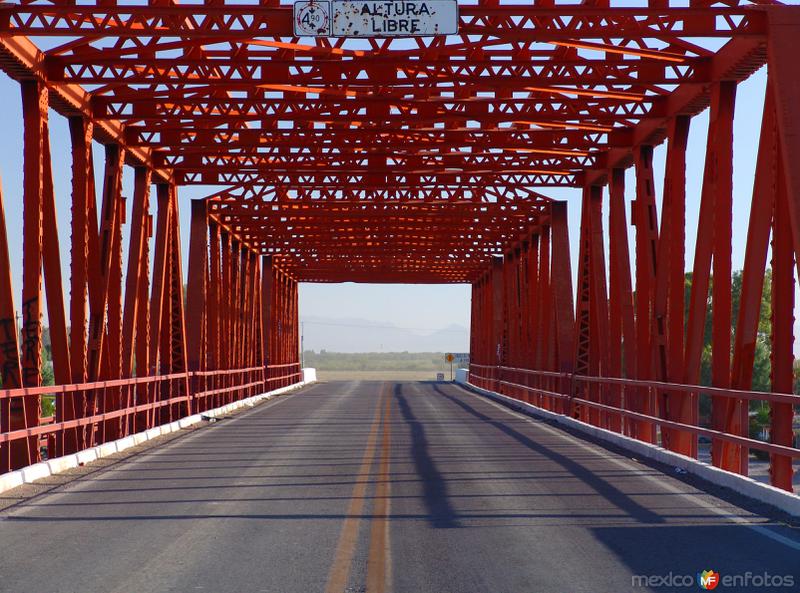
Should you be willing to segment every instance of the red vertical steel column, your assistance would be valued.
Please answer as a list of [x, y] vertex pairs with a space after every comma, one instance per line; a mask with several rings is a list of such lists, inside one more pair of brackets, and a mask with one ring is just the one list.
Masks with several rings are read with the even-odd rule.
[[[505, 360], [504, 311], [503, 268], [504, 262], [502, 257], [492, 257], [490, 282], [491, 288], [491, 303], [492, 307], [491, 314], [491, 366], [496, 367], [502, 366]], [[500, 392], [500, 380], [501, 374], [499, 368], [495, 368], [492, 378], [493, 382], [491, 389]]]
[[[555, 331], [557, 320], [554, 314], [555, 308], [552, 276], [556, 273], [552, 268], [551, 264], [552, 220], [548, 220], [540, 227], [539, 241], [538, 292], [538, 303], [537, 324], [539, 335], [538, 339], [536, 369], [550, 371], [558, 370], [556, 364], [556, 355], [558, 348], [555, 343]], [[551, 378], [540, 382], [542, 387], [549, 390], [554, 386]], [[558, 404], [548, 399], [547, 409], [554, 409]], [[570, 308], [572, 305], [572, 299], [570, 294]]]
[[89, 212], [91, 203], [95, 200], [92, 178], [92, 138], [93, 124], [84, 117], [70, 117], [69, 122], [71, 139], [72, 163], [71, 273], [70, 304], [70, 340], [72, 381], [77, 383], [84, 382], [87, 377], [87, 368], [86, 355], [87, 343], [86, 330], [88, 309], [87, 290], [89, 258], [89, 236], [97, 232], [96, 228], [90, 230]]
[[[800, 33], [800, 19], [795, 15], [788, 18], [771, 8], [768, 13], [768, 63], [770, 82], [773, 87], [774, 107], [779, 138], [778, 201], [786, 205], [776, 210], [776, 219], [786, 215], [790, 224], [794, 263], [800, 272], [800, 169], [797, 165], [797, 156], [800, 152], [800, 110], [798, 112], [800, 68], [796, 55], [797, 38]], [[773, 261], [773, 300], [779, 294], [787, 299], [773, 304], [773, 334], [772, 387], [774, 391], [792, 392], [793, 335], [793, 314], [789, 299], [794, 290], [794, 282], [790, 282], [786, 267], [791, 256], [786, 251], [787, 235], [789, 231], [776, 220], [773, 243], [773, 257], [777, 256], [780, 261]], [[776, 443], [791, 446], [793, 438], [792, 429], [794, 413], [791, 405], [773, 404], [771, 411], [771, 440]], [[772, 484], [791, 490], [792, 478], [791, 460], [773, 456], [771, 470]], [[776, 255], [776, 245], [780, 249]]]
[[[772, 264], [772, 323], [771, 332], [772, 346], [771, 369], [771, 384], [773, 392], [792, 393], [794, 376], [793, 364], [795, 288], [794, 273], [795, 260], [792, 245], [792, 234], [783, 164], [779, 162], [776, 202], [773, 219]], [[770, 436], [773, 443], [791, 447], [794, 441], [793, 426], [794, 411], [792, 404], [772, 402], [770, 406]], [[771, 455], [771, 464], [770, 471], [772, 484], [793, 493], [793, 470], [791, 457], [780, 455]]]
[[543, 296], [540, 281], [540, 228], [531, 233], [528, 242], [528, 251], [526, 260], [528, 281], [527, 312], [528, 341], [526, 350], [525, 367], [533, 369], [542, 370], [539, 358], [543, 348], [540, 322], [539, 318]]
[[[292, 345], [292, 326], [293, 306], [292, 297], [293, 293], [292, 286], [292, 280], [287, 272], [285, 272], [285, 289], [284, 334], [284, 364], [290, 364], [294, 359], [292, 352], [294, 349]], [[291, 370], [287, 367], [283, 369], [284, 376]], [[288, 385], [290, 380], [286, 379], [283, 385]]]
[[248, 337], [250, 322], [249, 318], [250, 282], [250, 264], [248, 254], [248, 249], [242, 242], [239, 253], [240, 263], [241, 290], [242, 297], [240, 311], [240, 342], [238, 351], [239, 363], [239, 368], [247, 368], [247, 363]]
[[[141, 360], [134, 361], [136, 350], [135, 346], [139, 340], [146, 342], [147, 334], [139, 334], [140, 327], [137, 323], [139, 316], [139, 308], [143, 305], [141, 283], [148, 281], [144, 275], [148, 270], [143, 264], [147, 239], [151, 171], [144, 167], [136, 167], [132, 213], [132, 220], [128, 256], [122, 327], [122, 377], [127, 378], [132, 376], [135, 362], [138, 365], [143, 364]], [[125, 388], [123, 406], [127, 408], [137, 403], [137, 393], [135, 388]], [[135, 420], [132, 416], [128, 416], [122, 426], [123, 434], [127, 434], [134, 429]]]
[[486, 275], [484, 272], [472, 285], [471, 317], [469, 382], [483, 387], [485, 383], [477, 377], [486, 375], [484, 370], [474, 365], [487, 365], [485, 353], [486, 330], [485, 299], [485, 292]]
[[[271, 319], [272, 317], [270, 336], [270, 365], [275, 366], [281, 363], [280, 341], [279, 339], [281, 331], [280, 306], [280, 275], [277, 266], [277, 262], [273, 260], [272, 274], [273, 278], [272, 283], [271, 312]], [[276, 368], [270, 369], [271, 377], [276, 378], [280, 376]], [[271, 388], [278, 386], [280, 382], [273, 380]]]
[[97, 268], [90, 264], [89, 291], [91, 309], [89, 329], [89, 339], [87, 359], [87, 372], [89, 380], [95, 380], [100, 377], [103, 364], [103, 357], [107, 348], [106, 337], [106, 324], [112, 321], [106, 314], [108, 308], [115, 307], [109, 300], [109, 292], [112, 281], [114, 261], [114, 249], [119, 243], [118, 235], [121, 225], [121, 180], [123, 157], [122, 150], [118, 145], [106, 145], [106, 156], [102, 204], [97, 257]]
[[[567, 219], [567, 202], [552, 202], [551, 207], [552, 251], [551, 262], [551, 287], [555, 326], [555, 346], [557, 371], [570, 375], [575, 369], [575, 312], [573, 294], [570, 249]], [[558, 391], [564, 394], [571, 394], [571, 386], [565, 383], [560, 385]], [[561, 402], [557, 411], [565, 414], [568, 410]]]
[[[491, 282], [492, 272], [490, 267], [483, 275], [481, 283], [481, 304], [480, 319], [481, 345], [480, 364], [492, 367], [496, 364], [493, 348], [493, 334], [492, 330], [493, 326], [493, 294]], [[489, 378], [493, 376], [493, 370], [489, 369], [483, 369], [478, 372], [484, 378], [480, 385], [482, 388], [492, 389], [492, 384]]]
[[[630, 256], [626, 215], [625, 192], [625, 173], [623, 169], [613, 169], [609, 175], [609, 337], [609, 376], [618, 377], [635, 378], [637, 350], [635, 339], [636, 332], [631, 281]], [[629, 400], [630, 392], [622, 393], [618, 388], [612, 392], [611, 403], [623, 409], [632, 409]], [[623, 419], [624, 432], [629, 435], [633, 433], [631, 420]], [[613, 431], [623, 427], [616, 426], [616, 420], [612, 420]]]
[[249, 355], [252, 351], [252, 345], [250, 341], [250, 335], [253, 325], [253, 320], [251, 316], [252, 282], [252, 276], [253, 272], [252, 268], [249, 248], [245, 247], [242, 251], [242, 259], [245, 272], [243, 275], [244, 291], [244, 306], [242, 315], [243, 319], [242, 330], [242, 349], [241, 347], [242, 368], [249, 368]]
[[[586, 376], [598, 376], [601, 370], [598, 362], [599, 351], [594, 296], [594, 261], [597, 257], [594, 251], [593, 228], [594, 219], [593, 210], [594, 186], [583, 187], [580, 233], [580, 248], [578, 278], [579, 284], [577, 309], [580, 313], [577, 317], [579, 341], [576, 356], [576, 374]], [[572, 415], [595, 425], [599, 425], [597, 409], [583, 407], [577, 402], [573, 402]], [[593, 384], [580, 384], [580, 388], [573, 393], [577, 399], [595, 400], [594, 393], [597, 387]]]
[[[778, 149], [772, 85], [768, 83], [759, 145], [747, 238], [739, 308], [734, 339], [731, 384], [731, 388], [749, 390], [752, 386], [753, 368], [758, 337], [765, 271], [769, 244], [770, 226], [775, 212], [778, 176], [776, 170], [778, 163], [777, 153]], [[781, 282], [779, 270], [785, 260], [781, 256], [781, 232], [776, 232], [773, 250], [773, 273], [772, 280], [778, 290], [785, 289]], [[786, 301], [785, 295], [773, 294], [773, 315]], [[792, 298], [792, 264], [790, 260], [788, 297]], [[773, 328], [772, 337], [780, 336], [785, 329], [779, 326]], [[735, 413], [735, 406], [729, 406], [729, 413]], [[791, 379], [788, 386], [791, 392]]]
[[[300, 350], [299, 327], [299, 282], [294, 278], [292, 278], [292, 310], [293, 312], [291, 321], [292, 337], [292, 341], [290, 346], [292, 354], [291, 362], [293, 363], [292, 372], [296, 373], [300, 367]], [[302, 380], [302, 376], [295, 376], [290, 379], [290, 383], [294, 383]]]
[[[662, 226], [659, 234], [653, 312], [652, 338], [654, 343], [655, 369], [656, 377], [659, 381], [678, 383], [683, 376], [685, 235], [686, 151], [690, 121], [688, 116], [678, 116], [670, 121], [662, 208]], [[659, 415], [667, 419], [688, 424], [694, 420], [690, 410], [691, 397], [685, 393], [659, 393]], [[662, 428], [662, 444], [666, 448], [685, 455], [693, 455], [696, 451], [696, 437], [689, 433]]]
[[[54, 380], [55, 384], [67, 384], [71, 382], [69, 343], [64, 298], [55, 198], [53, 184], [49, 132], [47, 124], [43, 138], [42, 169], [43, 178], [42, 207], [42, 237], [44, 282], [47, 302]], [[56, 397], [55, 402], [55, 420], [59, 422], [75, 418], [76, 412], [72, 398]], [[76, 440], [76, 430], [70, 429], [51, 436], [48, 443], [48, 457], [59, 456], [64, 452], [66, 432], [70, 433], [70, 441]]]
[[[272, 342], [273, 346], [271, 360], [271, 364], [275, 366], [279, 365], [283, 363], [282, 339], [283, 329], [283, 320], [282, 316], [283, 310], [282, 296], [283, 280], [282, 274], [277, 266], [278, 262], [274, 262], [273, 273], [274, 273], [273, 288], [272, 311], [274, 322], [272, 333]], [[274, 377], [281, 377], [280, 368], [274, 368], [272, 371]], [[281, 387], [280, 380], [276, 380], [272, 387]]]
[[[163, 313], [165, 306], [165, 300], [167, 277], [168, 247], [171, 212], [170, 188], [168, 184], [157, 184], [157, 200], [158, 210], [154, 249], [153, 274], [153, 283], [149, 311], [149, 328], [150, 346], [148, 354], [149, 370], [149, 376], [157, 375], [161, 366], [161, 357], [160, 346], [161, 342]], [[147, 428], [157, 425], [156, 418], [161, 418], [161, 413], [157, 410], [150, 410], [148, 414]], [[150, 391], [150, 404], [162, 399], [159, 388], [157, 387]]]
[[[18, 336], [13, 300], [13, 292], [6, 225], [3, 202], [2, 186], [0, 183], [0, 379], [4, 390], [22, 387], [22, 379], [19, 353]], [[12, 398], [0, 399], [0, 432], [9, 432], [19, 420], [19, 417], [12, 419], [12, 411], [15, 407], [21, 410], [22, 402], [18, 400], [12, 403]], [[22, 460], [12, 460], [12, 446], [8, 443], [1, 443], [0, 448], [0, 474], [16, 468], [15, 463]]]
[[[575, 373], [584, 376], [592, 374], [591, 339], [591, 249], [590, 222], [588, 188], [584, 188], [581, 206], [581, 218], [579, 234], [579, 246], [576, 301], [575, 315], [576, 319], [576, 338]], [[584, 411], [582, 407], [571, 400], [568, 412], [571, 416], [583, 419]], [[577, 400], [586, 397], [586, 386], [582, 384], [578, 389], [576, 385], [570, 395]]]
[[[291, 280], [284, 268], [282, 276], [283, 277], [282, 292], [282, 321], [282, 364], [288, 364], [292, 361], [291, 352]], [[281, 371], [282, 376], [287, 374], [288, 367], [284, 367]], [[284, 386], [288, 384], [288, 379], [284, 379], [282, 383]]]
[[[280, 316], [279, 329], [279, 340], [280, 364], [285, 365], [288, 361], [287, 350], [288, 352], [288, 312], [289, 308], [288, 281], [285, 271], [281, 268], [279, 271], [279, 287], [278, 312]], [[285, 373], [286, 369], [283, 367], [278, 371], [281, 378]], [[279, 385], [284, 386], [286, 381], [282, 378]]]
[[[111, 245], [111, 265], [108, 283], [107, 316], [107, 358], [103, 366], [102, 377], [109, 379], [119, 379], [122, 375], [122, 328], [123, 324], [122, 301], [122, 226], [125, 221], [126, 213], [125, 199], [122, 195], [122, 171], [124, 163], [124, 153], [120, 150], [115, 152], [114, 157], [120, 161], [112, 167], [115, 175], [113, 180], [107, 178], [105, 183], [112, 183], [117, 212], [114, 221], [113, 241]], [[107, 442], [121, 437], [123, 433], [123, 416], [106, 422], [103, 440]], [[120, 410], [123, 406], [121, 388], [115, 387], [106, 390], [106, 401], [104, 411]]]
[[[207, 290], [209, 240], [209, 225], [206, 200], [192, 200], [191, 205], [191, 218], [186, 313], [187, 371], [204, 371], [207, 367], [208, 336], [207, 329], [208, 301]], [[194, 413], [207, 410], [211, 405], [207, 397], [194, 402]], [[205, 390], [205, 379], [191, 382], [190, 387], [192, 395]]]
[[187, 354], [188, 370], [193, 371], [204, 370], [206, 366], [206, 324], [207, 308], [206, 281], [208, 265], [208, 227], [207, 208], [205, 200], [193, 200], [191, 204], [191, 222], [189, 250], [189, 260], [187, 294]]
[[[526, 269], [525, 273], [528, 279], [525, 298], [527, 303], [525, 324], [528, 330], [526, 335], [525, 352], [523, 359], [523, 366], [528, 369], [543, 370], [538, 361], [542, 348], [542, 335], [539, 316], [542, 306], [542, 301], [544, 297], [542, 293], [539, 275], [539, 252], [541, 227], [529, 235], [527, 256], [525, 260]], [[541, 388], [541, 382], [537, 376], [527, 376], [525, 383], [528, 387]], [[539, 394], [535, 393], [532, 400], [540, 407], [551, 408], [549, 402]]]
[[[652, 366], [654, 361], [652, 335], [652, 308], [655, 280], [658, 234], [658, 228], [655, 195], [654, 175], [652, 162], [653, 146], [643, 145], [636, 152], [636, 200], [633, 205], [633, 220], [636, 231], [636, 284], [635, 288], [636, 338], [639, 353], [637, 357], [637, 378], [643, 380], [652, 379]], [[656, 407], [651, 394], [648, 390], [639, 390], [634, 397], [636, 411], [655, 416]], [[634, 422], [635, 437], [646, 442], [656, 443], [656, 424], [642, 421]]]
[[[185, 314], [180, 231], [180, 220], [177, 187], [171, 183], [170, 190], [171, 213], [169, 274], [170, 292], [170, 307], [169, 328], [170, 360], [169, 373], [183, 373], [187, 372]], [[181, 396], [187, 399], [170, 406], [170, 421], [192, 414], [188, 377], [176, 380], [173, 391], [173, 397]]]
[[[584, 188], [581, 227], [581, 250], [579, 280], [581, 284], [579, 307], [580, 314], [578, 327], [579, 343], [576, 360], [576, 373], [591, 376], [604, 376], [609, 365], [608, 328], [609, 323], [605, 261], [602, 227], [602, 188], [596, 185]], [[605, 387], [589, 384], [581, 390], [591, 401], [605, 402]], [[589, 407], [585, 418], [594, 425], [605, 426], [608, 421], [607, 414]], [[581, 409], [577, 408], [575, 412], [581, 415]]]
[[[715, 132], [718, 118], [719, 102], [714, 100], [711, 105], [707, 138], [703, 183], [702, 187], [690, 293], [686, 329], [684, 359], [684, 384], [699, 384], [700, 376], [710, 282], [711, 265], [713, 250], [714, 199], [713, 181]], [[698, 394], [693, 394], [689, 399], [690, 410], [684, 410], [684, 414], [692, 418], [692, 424], [699, 424]]]
[[[152, 337], [150, 330], [150, 240], [153, 234], [152, 217], [148, 213], [144, 220], [145, 226], [141, 250], [138, 287], [138, 302], [135, 323], [135, 334], [136, 338], [134, 346], [135, 366], [135, 373], [137, 377], [147, 376], [150, 369], [150, 345]], [[151, 403], [152, 388], [147, 385], [142, 385], [137, 388], [136, 395], [136, 404]], [[132, 431], [139, 432], [147, 427], [150, 412], [141, 412], [134, 415]]]
[[[712, 384], [717, 387], [730, 387], [731, 369], [732, 306], [731, 289], [732, 178], [733, 172], [733, 120], [736, 82], [722, 82], [715, 86], [711, 102], [717, 104], [717, 114], [713, 150], [713, 188], [714, 194], [712, 316]], [[746, 401], [720, 397], [712, 397], [712, 428], [734, 434], [747, 436], [747, 408]], [[712, 443], [712, 462], [725, 470], [747, 474], [748, 451], [740, 446], [714, 439]]]
[[262, 263], [261, 288], [261, 322], [262, 332], [261, 336], [262, 350], [262, 363], [265, 368], [265, 382], [264, 391], [271, 391], [271, 373], [268, 367], [273, 363], [273, 358], [274, 354], [273, 350], [272, 337], [274, 330], [272, 301], [274, 288], [273, 283], [274, 278], [273, 271], [273, 264], [271, 256], [262, 256]]
[[[231, 369], [232, 343], [232, 310], [231, 293], [233, 289], [231, 256], [232, 240], [230, 233], [222, 228], [221, 233], [221, 280], [223, 289], [219, 291], [220, 309], [220, 368]], [[228, 403], [228, 395], [223, 395], [224, 402]]]
[[[108, 326], [108, 332], [114, 336], [115, 346], [119, 344], [119, 330], [115, 330], [110, 309], [117, 309], [111, 294], [117, 296], [120, 291], [113, 291], [110, 287], [113, 281], [120, 278], [114, 271], [115, 265], [119, 260], [115, 253], [120, 244], [121, 198], [121, 185], [122, 149], [116, 145], [110, 144], [106, 147], [106, 156], [103, 192], [103, 200], [98, 241], [96, 245], [95, 260], [89, 265], [89, 291], [90, 309], [89, 338], [87, 352], [87, 377], [91, 382], [107, 375], [111, 367], [109, 343], [106, 333]], [[113, 405], [109, 389], [99, 393], [88, 393], [86, 415], [93, 415], [99, 410], [106, 411], [106, 405]], [[95, 426], [89, 426], [84, 429], [83, 445], [95, 444]], [[101, 424], [101, 430], [113, 430], [113, 420]], [[92, 254], [90, 241], [90, 260]]]
[[[515, 337], [516, 329], [515, 325], [517, 320], [516, 304], [515, 270], [517, 266], [514, 250], [513, 249], [505, 253], [503, 264], [503, 285], [504, 317], [505, 354], [504, 366], [515, 367], [516, 345]], [[499, 391], [515, 398], [516, 394], [514, 389], [501, 383]], [[514, 382], [515, 378], [503, 372], [506, 381]]]
[[242, 293], [241, 274], [240, 266], [241, 262], [241, 247], [239, 241], [231, 235], [230, 244], [231, 253], [230, 258], [230, 289], [232, 297], [230, 301], [230, 351], [228, 363], [228, 368], [236, 368], [240, 367], [239, 353], [240, 336]]
[[[208, 305], [207, 311], [208, 317], [207, 323], [208, 341], [208, 369], [213, 370], [221, 368], [220, 338], [221, 328], [220, 314], [221, 308], [220, 301], [221, 283], [220, 259], [221, 255], [220, 234], [219, 225], [215, 222], [209, 222], [209, 237]], [[216, 407], [220, 399], [218, 395], [214, 395], [208, 403], [209, 408]], [[216, 388], [219, 384], [216, 376], [204, 385]]]
[[[254, 326], [253, 342], [254, 346], [250, 366], [254, 367], [263, 366], [263, 335], [265, 330], [263, 325], [262, 312], [262, 279], [261, 258], [257, 252], [253, 250], [252, 255], [255, 272], [253, 280], [254, 290], [253, 306]], [[263, 388], [256, 388], [257, 393], [263, 392]], [[262, 371], [262, 380], [264, 376]]]
[[472, 289], [471, 341], [470, 353], [469, 382], [473, 384], [478, 384], [477, 376], [485, 374], [475, 365], [484, 364], [484, 317], [483, 313], [484, 297], [484, 273], [477, 281], [473, 282]]
[[140, 296], [141, 296], [140, 283], [147, 280], [141, 275], [145, 270], [142, 262], [145, 252], [147, 237], [151, 174], [150, 170], [144, 167], [136, 167], [132, 213], [132, 218], [126, 277], [125, 300], [123, 318], [123, 355], [122, 376], [129, 377], [133, 374], [135, 351], [135, 343], [141, 339], [146, 340], [147, 336], [137, 336], [137, 326], [138, 310], [141, 305]]
[[[23, 224], [23, 278], [21, 340], [21, 359], [22, 385], [28, 387], [38, 387], [41, 381], [42, 315], [41, 295], [42, 287], [42, 220], [44, 180], [44, 139], [47, 133], [48, 95], [46, 88], [38, 82], [21, 82], [23, 102], [24, 136], [24, 176], [23, 183], [24, 201]], [[11, 429], [31, 428], [39, 425], [40, 411], [40, 396], [25, 396], [22, 402], [13, 401], [10, 415]], [[24, 441], [16, 441], [11, 445], [12, 469], [39, 461], [38, 437], [31, 437]]]
[[[173, 291], [172, 272], [173, 228], [175, 212], [172, 199], [172, 187], [168, 185], [168, 203], [169, 217], [165, 240], [165, 267], [160, 327], [160, 331], [157, 337], [159, 352], [159, 374], [170, 374], [173, 367], [172, 319], [173, 315]], [[160, 398], [161, 402], [173, 398], [176, 394], [176, 385], [174, 381], [161, 382]], [[157, 424], [172, 422], [174, 406], [170, 404], [161, 406], [156, 420]]]
[[[88, 290], [90, 245], [97, 242], [96, 212], [93, 173], [92, 143], [93, 125], [86, 117], [69, 117], [72, 160], [71, 256], [70, 301], [70, 363], [73, 383], [84, 383], [87, 379], [87, 358]], [[76, 430], [74, 435], [68, 430], [64, 443], [64, 454], [72, 453], [85, 447], [83, 430]], [[65, 405], [65, 410], [75, 409], [76, 416], [83, 417], [87, 408], [86, 394], [63, 394], [64, 400], [72, 400], [72, 405]]]
[[[530, 279], [528, 274], [530, 253], [529, 236], [521, 242], [519, 251], [520, 257], [517, 274], [519, 280], [518, 285], [519, 314], [518, 327], [518, 336], [519, 352], [517, 357], [516, 366], [520, 368], [530, 368], [531, 341], [530, 336]], [[518, 382], [523, 385], [527, 385], [529, 381], [527, 374], [518, 374]], [[521, 394], [528, 401], [534, 401], [529, 391], [523, 390]]]
[[[256, 367], [262, 365], [262, 347], [261, 300], [261, 274], [260, 257], [256, 251], [251, 251], [249, 255], [251, 260], [251, 267], [252, 271], [251, 286], [252, 295], [251, 304], [251, 313], [252, 327], [250, 337], [251, 347], [249, 351], [248, 367]], [[261, 393], [263, 390], [259, 388], [253, 388], [254, 393]]]
[[[800, 96], [798, 85], [800, 78], [800, 64], [796, 57], [796, 46], [800, 28], [800, 20], [795, 12], [788, 14], [784, 7], [774, 7], [766, 11], [768, 16], [768, 65], [770, 81], [774, 88], [774, 99], [777, 127], [780, 141], [782, 168], [786, 190], [788, 211], [790, 219], [796, 267], [800, 276], [800, 169], [795, 162], [800, 151], [800, 112], [797, 107]], [[783, 8], [782, 12], [775, 8]]]
[[[515, 315], [514, 320], [515, 342], [514, 367], [519, 368], [524, 366], [524, 356], [527, 349], [524, 338], [525, 324], [527, 316], [524, 298], [525, 290], [525, 251], [521, 246], [515, 250], [514, 283]], [[515, 382], [522, 384], [524, 383], [524, 377], [517, 374]], [[528, 395], [526, 391], [522, 391], [519, 395], [526, 401], [528, 401]]]
[[[478, 302], [480, 295], [479, 280], [471, 282], [470, 299], [470, 340], [469, 344], [470, 362], [473, 363], [477, 360], [478, 345], [478, 331], [477, 327], [478, 321]], [[470, 383], [472, 382], [471, 373], [471, 369], [468, 374]]]
[[[590, 191], [591, 236], [592, 246], [591, 296], [593, 305], [592, 310], [592, 327], [595, 333], [594, 342], [599, 376], [608, 376], [609, 360], [609, 321], [607, 279], [602, 214], [602, 202], [603, 192], [601, 186], [591, 186]], [[608, 428], [609, 421], [608, 414], [603, 411], [595, 414], [595, 422], [604, 428]], [[602, 404], [608, 404], [607, 385], [598, 385], [597, 397]]]

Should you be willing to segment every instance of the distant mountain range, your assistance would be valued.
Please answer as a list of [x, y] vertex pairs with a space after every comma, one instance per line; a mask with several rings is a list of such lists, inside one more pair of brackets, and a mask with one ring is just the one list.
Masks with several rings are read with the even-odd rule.
[[303, 326], [304, 342], [303, 347], [307, 350], [341, 352], [467, 352], [469, 348], [469, 331], [467, 327], [454, 324], [435, 330], [416, 328], [410, 323], [408, 328], [389, 323], [372, 321], [355, 318], [338, 318], [306, 317], [301, 319]]

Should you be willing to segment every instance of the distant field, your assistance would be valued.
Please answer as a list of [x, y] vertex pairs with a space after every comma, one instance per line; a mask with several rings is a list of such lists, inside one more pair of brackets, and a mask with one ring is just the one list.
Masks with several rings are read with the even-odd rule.
[[395, 353], [340, 353], [324, 351], [319, 352], [307, 351], [303, 354], [305, 366], [316, 368], [319, 381], [352, 380], [419, 381], [436, 379], [437, 373], [444, 373], [446, 379], [450, 379], [450, 365], [445, 360], [445, 353], [428, 352], [424, 353], [399, 352]]
[[[317, 370], [317, 376], [319, 381], [369, 380], [380, 381], [430, 381], [436, 379], [436, 371], [347, 371]], [[445, 374], [445, 378], [449, 380], [449, 369]]]

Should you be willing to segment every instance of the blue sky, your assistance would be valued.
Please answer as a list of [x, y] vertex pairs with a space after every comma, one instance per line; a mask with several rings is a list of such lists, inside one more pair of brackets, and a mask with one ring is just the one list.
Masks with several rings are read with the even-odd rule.
[[[356, 318], [408, 327], [437, 329], [456, 324], [469, 326], [469, 286], [385, 285], [337, 285], [303, 285], [301, 292], [301, 316], [333, 318]], [[738, 87], [734, 139], [734, 196], [733, 261], [735, 270], [742, 266], [747, 228], [747, 214], [751, 197], [766, 74], [764, 68]], [[15, 82], [0, 73], [0, 130], [4, 131], [0, 149], [0, 169], [11, 247], [12, 269], [17, 305], [21, 292], [22, 146], [22, 120], [19, 88]], [[64, 277], [68, 278], [67, 259], [69, 239], [70, 169], [69, 137], [66, 120], [51, 111], [51, 135], [54, 181], [57, 203]], [[704, 159], [708, 115], [707, 111], [693, 119], [690, 134], [687, 179], [687, 268], [691, 267]], [[570, 189], [544, 191], [555, 198], [568, 200], [573, 263], [577, 255], [576, 243], [579, 226], [579, 191]], [[184, 259], [187, 253], [189, 200], [212, 194], [213, 188], [186, 187], [179, 190]], [[663, 146], [655, 151], [657, 195], [662, 187], [665, 150]], [[133, 172], [127, 166], [123, 182], [123, 195], [132, 196]], [[627, 179], [628, 199], [633, 198], [634, 184], [633, 169], [629, 169]], [[96, 172], [102, 172], [102, 148], [95, 146]], [[127, 245], [127, 227], [122, 238]]]

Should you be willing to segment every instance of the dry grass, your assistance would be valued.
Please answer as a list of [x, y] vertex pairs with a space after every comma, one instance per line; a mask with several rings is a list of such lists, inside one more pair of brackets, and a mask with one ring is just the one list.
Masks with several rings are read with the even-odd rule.
[[[436, 371], [395, 371], [391, 370], [379, 371], [339, 371], [321, 370], [317, 369], [317, 376], [319, 381], [371, 380], [380, 381], [429, 381], [436, 380]], [[449, 372], [446, 372], [444, 378], [449, 380]]]

